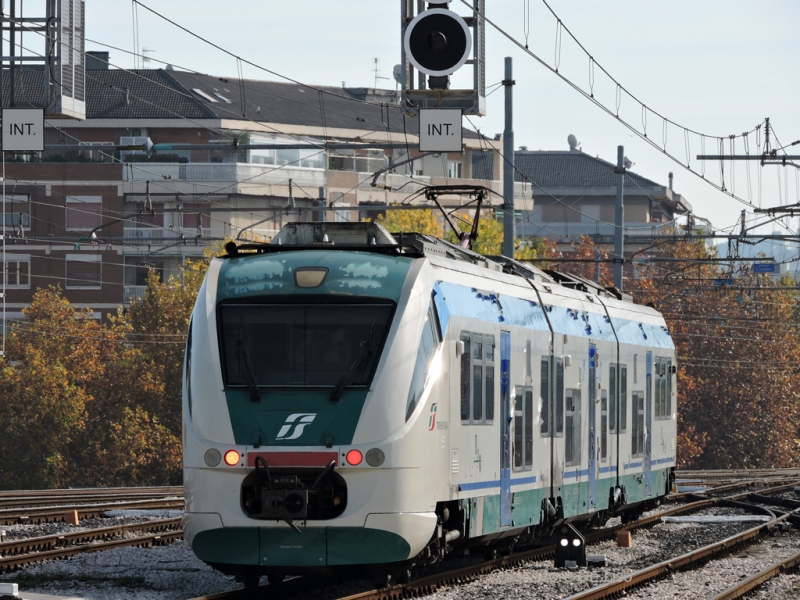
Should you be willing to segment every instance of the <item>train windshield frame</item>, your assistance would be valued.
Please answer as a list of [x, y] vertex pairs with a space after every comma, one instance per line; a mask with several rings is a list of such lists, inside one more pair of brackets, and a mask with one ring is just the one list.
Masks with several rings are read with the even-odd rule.
[[226, 389], [247, 389], [254, 381], [258, 389], [335, 389], [345, 383], [347, 388], [367, 389], [371, 383], [392, 322], [396, 306], [394, 302], [376, 300], [362, 303], [298, 302], [294, 303], [223, 303], [218, 306], [218, 326], [222, 373]]

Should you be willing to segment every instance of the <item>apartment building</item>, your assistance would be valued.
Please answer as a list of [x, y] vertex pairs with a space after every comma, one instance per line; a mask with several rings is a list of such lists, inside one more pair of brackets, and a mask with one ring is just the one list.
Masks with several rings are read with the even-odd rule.
[[[46, 151], [34, 154], [6, 155], [7, 235], [6, 305], [8, 318], [19, 318], [37, 288], [60, 284], [71, 303], [92, 307], [98, 319], [144, 294], [147, 272], [155, 269], [162, 278], [179, 277], [185, 261], [202, 254], [205, 247], [227, 237], [268, 240], [287, 222], [301, 220], [354, 220], [374, 214], [373, 207], [402, 202], [425, 185], [472, 182], [500, 189], [503, 162], [498, 159], [481, 182], [472, 178], [473, 152], [497, 153], [502, 144], [465, 129], [462, 153], [419, 155], [417, 119], [404, 115], [394, 91], [353, 88], [308, 87], [292, 83], [232, 79], [169, 69], [127, 70], [108, 68], [108, 53], [93, 53], [86, 70], [86, 120], [46, 120]], [[25, 90], [41, 90], [42, 70], [26, 69], [17, 73], [15, 105], [25, 106]], [[417, 159], [389, 170], [390, 161], [399, 163], [408, 157]], [[335, 144], [364, 144], [363, 148], [337, 148]], [[9, 106], [8, 84], [2, 105]]]

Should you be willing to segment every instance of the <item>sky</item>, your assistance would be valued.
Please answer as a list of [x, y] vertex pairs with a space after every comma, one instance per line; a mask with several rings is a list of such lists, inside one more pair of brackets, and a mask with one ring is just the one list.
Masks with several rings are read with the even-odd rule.
[[[659, 2], [635, 0], [547, 0], [550, 7], [594, 59], [594, 96], [615, 110], [617, 88], [600, 73], [601, 65], [620, 85], [652, 110], [680, 126], [666, 126], [666, 149], [684, 164], [665, 157], [663, 120], [647, 111], [647, 133], [660, 147], [655, 148], [638, 138], [612, 115], [608, 115], [489, 25], [486, 34], [487, 86], [502, 81], [505, 56], [514, 58], [514, 144], [534, 150], [568, 150], [567, 135], [575, 134], [584, 152], [615, 163], [618, 145], [623, 145], [635, 172], [665, 185], [670, 171], [674, 173], [674, 189], [693, 205], [695, 214], [710, 220], [716, 230], [735, 226], [742, 210], [754, 208], [724, 194], [684, 168], [688, 157], [683, 127], [725, 140], [726, 154], [730, 149], [729, 135], [752, 130], [768, 116], [782, 145], [800, 139], [800, 81], [796, 67], [800, 49], [800, 3], [795, 0], [690, 0]], [[392, 66], [400, 62], [400, 2], [396, 0], [313, 0], [277, 1], [143, 0], [144, 4], [212, 42], [271, 71], [313, 85], [374, 87], [374, 59], [378, 58], [379, 86], [394, 88]], [[138, 23], [138, 46], [154, 59], [213, 75], [237, 77], [237, 60], [175, 28], [140, 6], [135, 15], [131, 0], [86, 0], [86, 50], [110, 50], [112, 64], [126, 69], [135, 66], [133, 56], [98, 44], [109, 44], [130, 52], [134, 48], [134, 22]], [[552, 67], [557, 59], [560, 73], [585, 90], [589, 90], [591, 70], [589, 57], [562, 30], [560, 47], [556, 42], [557, 21], [542, 0], [486, 0], [486, 16], [524, 46], [526, 33], [529, 49]], [[729, 161], [724, 165], [725, 187], [755, 206], [769, 207], [800, 202], [800, 168], [750, 164], [750, 184], [745, 162], [737, 163], [732, 173]], [[503, 131], [503, 88], [488, 96], [487, 116], [469, 118], [486, 135]], [[623, 93], [619, 115], [641, 131], [643, 127], [641, 106]], [[688, 162], [699, 171], [700, 138], [689, 134]], [[244, 65], [246, 78], [280, 80], [278, 76]], [[705, 164], [706, 177], [720, 184], [719, 161]], [[465, 15], [469, 12], [461, 0], [452, 0], [451, 9]], [[748, 227], [766, 219], [747, 214]], [[756, 152], [755, 133], [747, 137], [752, 152]], [[744, 153], [744, 141], [738, 138], [735, 150]], [[717, 153], [708, 140], [705, 153]], [[775, 226], [770, 224], [759, 230], [768, 233]], [[787, 222], [796, 231], [797, 220]]]

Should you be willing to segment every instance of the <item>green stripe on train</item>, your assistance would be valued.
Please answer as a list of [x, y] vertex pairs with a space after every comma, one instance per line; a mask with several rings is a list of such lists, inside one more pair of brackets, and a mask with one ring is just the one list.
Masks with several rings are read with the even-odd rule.
[[[244, 298], [285, 296], [317, 296], [321, 295], [359, 297], [374, 297], [398, 301], [413, 259], [405, 257], [394, 257], [362, 252], [342, 252], [331, 250], [292, 251], [257, 255], [245, 255], [224, 261], [220, 270], [217, 291], [217, 301]], [[304, 267], [323, 267], [328, 269], [328, 274], [323, 284], [315, 288], [297, 288], [294, 278], [295, 269]]]
[[246, 565], [260, 565], [265, 567], [357, 565], [396, 562], [409, 558], [410, 546], [401, 536], [384, 530], [354, 527], [304, 527], [299, 534], [287, 527], [276, 528], [240, 527], [218, 528], [201, 532], [193, 539], [192, 550], [204, 562]]
[[[315, 296], [387, 299], [398, 302], [413, 259], [360, 252], [339, 251], [324, 249], [241, 256], [223, 261], [218, 280], [217, 302], [238, 299], [280, 299], [283, 295], [292, 302], [302, 301], [302, 296]], [[349, 390], [344, 393], [339, 403], [329, 402], [330, 392], [292, 391], [262, 389], [262, 403], [252, 403], [246, 390], [229, 389], [225, 392], [236, 445], [338, 445], [351, 443], [367, 394], [365, 390]], [[276, 441], [277, 433], [290, 414], [305, 412], [317, 415], [298, 439]], [[316, 288], [300, 288], [295, 285], [294, 270], [304, 267], [323, 267], [329, 270], [323, 284]]]

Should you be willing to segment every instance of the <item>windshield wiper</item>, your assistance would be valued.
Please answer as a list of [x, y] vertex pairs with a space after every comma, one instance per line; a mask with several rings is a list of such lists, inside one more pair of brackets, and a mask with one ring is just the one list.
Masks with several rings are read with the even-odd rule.
[[374, 320], [371, 325], [370, 333], [367, 340], [361, 343], [362, 350], [349, 369], [345, 371], [335, 386], [329, 398], [330, 402], [338, 402], [346, 388], [351, 384], [353, 379], [360, 368], [365, 368], [369, 363], [369, 359], [372, 355], [371, 348], [374, 329]]
[[261, 397], [259, 392], [254, 370], [243, 338], [243, 333], [240, 329], [240, 335], [236, 342], [237, 350], [237, 356], [239, 363], [239, 375], [245, 379], [250, 395], [250, 400], [254, 402], [261, 402]]

